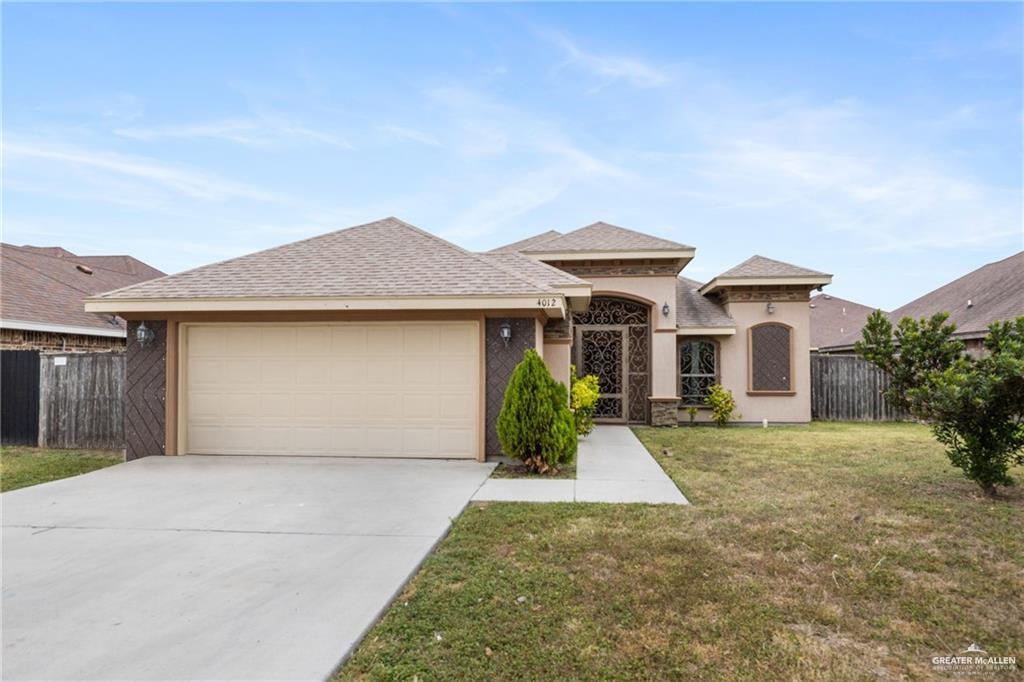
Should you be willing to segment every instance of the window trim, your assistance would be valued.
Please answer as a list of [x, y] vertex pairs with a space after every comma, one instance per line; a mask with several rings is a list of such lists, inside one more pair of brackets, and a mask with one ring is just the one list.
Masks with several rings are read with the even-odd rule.
[[[704, 403], [697, 405], [687, 405], [685, 402], [685, 397], [682, 390], [683, 378], [681, 371], [681, 348], [685, 345], [695, 342], [704, 342], [712, 344], [714, 348], [715, 365], [714, 382], [720, 384], [721, 382], [721, 371], [720, 367], [721, 355], [721, 344], [717, 339], [706, 337], [683, 337], [677, 345], [676, 350], [676, 367], [677, 391], [680, 398], [679, 403], [680, 409], [685, 409], [689, 407], [695, 407], [698, 409], [710, 409], [710, 406]], [[694, 376], [707, 376], [705, 375], [691, 375]]]
[[[767, 321], [750, 326], [747, 331], [747, 396], [792, 396], [797, 394], [794, 385], [795, 354], [794, 349], [794, 326], [778, 321]], [[770, 325], [779, 326], [787, 329], [789, 336], [789, 371], [788, 375], [789, 389], [785, 390], [754, 390], [753, 385], [753, 333], [756, 328]]]

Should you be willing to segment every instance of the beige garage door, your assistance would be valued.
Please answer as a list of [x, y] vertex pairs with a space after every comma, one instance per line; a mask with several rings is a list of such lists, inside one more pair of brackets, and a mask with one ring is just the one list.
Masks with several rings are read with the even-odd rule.
[[184, 373], [185, 452], [196, 454], [324, 455], [396, 457], [472, 458], [478, 449], [479, 407], [479, 332], [477, 322], [426, 322], [288, 325], [190, 325], [185, 328]]

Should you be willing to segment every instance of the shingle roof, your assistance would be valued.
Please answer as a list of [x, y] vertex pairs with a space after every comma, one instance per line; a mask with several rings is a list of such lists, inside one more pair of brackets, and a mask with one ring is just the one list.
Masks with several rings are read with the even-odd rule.
[[676, 283], [676, 314], [677, 326], [681, 328], [690, 327], [735, 327], [735, 322], [723, 306], [700, 294], [699, 290], [702, 284], [696, 281], [679, 276]]
[[819, 294], [810, 298], [810, 345], [813, 349], [834, 345], [847, 335], [854, 332], [858, 333], [865, 323], [868, 316], [875, 308], [827, 294]]
[[533, 279], [521, 272], [515, 272], [480, 254], [474, 254], [398, 219], [389, 218], [341, 230], [232, 259], [104, 294], [106, 299], [340, 297], [446, 296], [473, 295], [529, 295], [552, 291], [547, 284]]
[[480, 255], [494, 263], [528, 278], [552, 287], [577, 285], [590, 286], [588, 282], [567, 272], [530, 258], [520, 253], [514, 252], [488, 252]]
[[[910, 302], [888, 314], [889, 318], [894, 324], [904, 317], [918, 318], [930, 316], [939, 312], [950, 312], [949, 322], [956, 324], [958, 335], [983, 335], [992, 322], [1024, 316], [1024, 250], [999, 261], [988, 264]], [[859, 327], [834, 343], [831, 347], [842, 347], [851, 345], [860, 339], [861, 332]]]
[[561, 236], [560, 232], [553, 230], [549, 231], [508, 244], [496, 248], [489, 251], [491, 253], [519, 252], [529, 247], [535, 246], [541, 243], [552, 239]]
[[736, 266], [720, 274], [717, 278], [776, 278], [814, 276], [828, 277], [828, 274], [757, 255], [755, 255]]
[[[80, 257], [60, 247], [36, 247], [1, 244], [0, 252], [0, 315], [4, 320], [56, 325], [88, 327], [106, 331], [124, 326], [122, 321], [112, 325], [110, 315], [84, 312], [82, 300], [99, 292], [129, 285], [164, 275], [160, 271], [133, 258], [125, 256], [94, 256]], [[79, 264], [87, 266], [93, 273], [88, 274], [78, 269]], [[127, 261], [122, 259], [129, 259], [135, 272], [126, 272]]]
[[528, 253], [583, 252], [656, 251], [668, 251], [691, 250], [693, 247], [601, 222], [598, 222], [563, 235], [528, 246], [521, 251]]

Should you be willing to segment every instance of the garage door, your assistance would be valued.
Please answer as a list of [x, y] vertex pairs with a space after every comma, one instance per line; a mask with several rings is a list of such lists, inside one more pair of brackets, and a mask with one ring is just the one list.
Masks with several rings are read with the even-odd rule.
[[472, 458], [478, 450], [479, 408], [479, 332], [477, 322], [422, 323], [296, 324], [292, 325], [188, 325], [184, 330], [185, 452], [196, 454], [321, 455], [398, 457]]

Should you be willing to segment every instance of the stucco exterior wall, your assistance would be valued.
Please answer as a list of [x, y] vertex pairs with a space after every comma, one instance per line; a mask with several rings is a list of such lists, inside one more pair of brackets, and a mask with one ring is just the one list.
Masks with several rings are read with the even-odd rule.
[[[751, 302], [731, 302], [725, 307], [737, 323], [737, 333], [732, 336], [719, 337], [720, 345], [719, 368], [722, 386], [732, 391], [737, 403], [737, 412], [742, 416], [736, 421], [761, 422], [765, 417], [771, 422], [809, 422], [811, 418], [810, 395], [810, 316], [807, 301], [775, 302], [775, 313], [769, 315], [765, 301]], [[793, 379], [794, 395], [748, 395], [748, 328], [764, 322], [777, 322], [792, 326]], [[681, 414], [682, 419], [689, 419]]]

